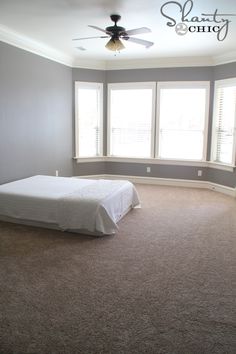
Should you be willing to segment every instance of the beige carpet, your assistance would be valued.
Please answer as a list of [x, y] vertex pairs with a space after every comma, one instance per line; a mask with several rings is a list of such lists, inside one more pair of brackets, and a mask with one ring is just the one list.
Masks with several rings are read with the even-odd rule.
[[165, 187], [137, 185], [142, 202], [142, 209], [130, 212], [119, 224], [119, 231], [116, 236], [97, 238], [0, 222], [0, 353], [5, 354], [64, 354], [93, 354], [97, 353], [112, 354], [236, 354], [236, 199], [210, 191]]

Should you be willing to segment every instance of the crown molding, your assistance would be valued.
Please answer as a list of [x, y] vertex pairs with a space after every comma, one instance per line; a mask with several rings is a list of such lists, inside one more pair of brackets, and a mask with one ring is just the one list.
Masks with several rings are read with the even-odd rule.
[[162, 58], [156, 58], [141, 60], [143, 59], [133, 60], [107, 61], [106, 69], [109, 70], [133, 69], [156, 68], [184, 67], [205, 66], [213, 66], [213, 61], [211, 57], [164, 57]]
[[72, 67], [72, 59], [68, 56], [50, 47], [38, 42], [33, 40], [14, 31], [5, 26], [0, 25], [0, 41], [1, 41], [19, 48], [43, 57], [71, 67]]
[[213, 57], [214, 61], [214, 65], [218, 65], [225, 64], [229, 63], [236, 62], [236, 51], [232, 51], [234, 52], [226, 53], [219, 55]]
[[103, 60], [74, 58], [42, 43], [40, 43], [18, 33], [5, 26], [0, 25], [0, 41], [4, 42], [24, 50], [73, 68], [79, 68], [99, 70], [117, 70], [134, 69], [157, 68], [185, 67], [208, 66], [212, 66], [234, 62], [236, 62], [236, 51], [215, 56], [183, 57], [169, 57], [142, 59], [112, 60]]
[[105, 60], [81, 59], [74, 59], [72, 63], [72, 67], [75, 68], [89, 69], [98, 70], [107, 70], [106, 66], [106, 62]]
[[210, 66], [215, 65], [211, 57], [170, 57], [168, 58], [137, 59], [121, 60], [112, 60], [106, 61], [100, 60], [91, 60], [93, 59], [85, 60], [76, 60], [72, 63], [74, 68], [81, 68], [99, 70], [104, 70], [108, 71], [113, 70], [139, 69], [156, 68], [186, 67], [205, 66]]

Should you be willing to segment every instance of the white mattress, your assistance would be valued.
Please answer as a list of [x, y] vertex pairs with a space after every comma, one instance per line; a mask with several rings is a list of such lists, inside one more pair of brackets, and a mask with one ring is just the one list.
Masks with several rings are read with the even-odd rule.
[[45, 223], [49, 225], [56, 225], [62, 230], [86, 230], [90, 233], [95, 234], [112, 234], [118, 229], [117, 223], [127, 212], [131, 208], [139, 206], [139, 198], [136, 190], [132, 183], [128, 181], [94, 180], [46, 176], [35, 176], [28, 178], [5, 184], [0, 186], [0, 215], [2, 219], [9, 218], [21, 221], [27, 220], [28, 221]]

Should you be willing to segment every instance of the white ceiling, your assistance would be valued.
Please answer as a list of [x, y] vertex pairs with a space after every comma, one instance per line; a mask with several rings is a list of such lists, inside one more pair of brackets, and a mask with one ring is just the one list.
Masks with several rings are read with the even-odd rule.
[[[221, 58], [228, 57], [236, 59], [236, 16], [218, 16], [218, 21], [222, 17], [230, 20], [228, 35], [224, 41], [218, 41], [215, 33], [188, 33], [182, 36], [176, 34], [175, 29], [166, 25], [168, 20], [160, 12], [161, 6], [168, 1], [166, 0], [63, 0], [0, 0], [0, 40], [4, 41], [68, 64], [78, 66], [82, 63], [89, 65], [93, 63], [110, 63], [110, 67], [120, 62], [149, 61], [153, 63], [168, 58], [174, 62], [177, 58], [205, 58], [209, 60], [217, 57]], [[125, 27], [126, 30], [145, 26], [151, 29], [151, 33], [135, 36], [155, 43], [149, 50], [138, 44], [124, 42], [126, 49], [115, 55], [104, 47], [108, 39], [93, 39], [74, 42], [72, 38], [98, 36], [103, 33], [87, 26], [92, 25], [104, 28], [113, 24], [110, 19], [110, 14], [115, 13], [120, 14], [122, 18], [118, 25]], [[193, 0], [193, 8], [188, 17], [196, 16], [201, 17], [202, 13], [213, 14], [217, 8], [219, 13], [236, 15], [236, 0]], [[181, 14], [177, 5], [171, 4], [165, 11], [170, 16], [175, 18], [177, 22], [181, 22]], [[87, 50], [82, 51], [76, 48], [81, 46]], [[183, 5], [185, 0], [177, 1]], [[207, 21], [207, 25], [213, 24]], [[223, 25], [223, 23], [213, 25]], [[200, 22], [195, 24], [202, 25]]]

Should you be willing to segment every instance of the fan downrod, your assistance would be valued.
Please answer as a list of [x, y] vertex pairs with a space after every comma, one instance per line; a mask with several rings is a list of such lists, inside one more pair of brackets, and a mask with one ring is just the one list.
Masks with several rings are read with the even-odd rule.
[[112, 38], [114, 39], [118, 39], [122, 32], [125, 32], [125, 28], [120, 26], [117, 26], [117, 22], [121, 19], [121, 16], [116, 14], [113, 14], [109, 16], [113, 22], [115, 22], [116, 23], [112, 26], [107, 27], [106, 30], [107, 31], [112, 34]]

